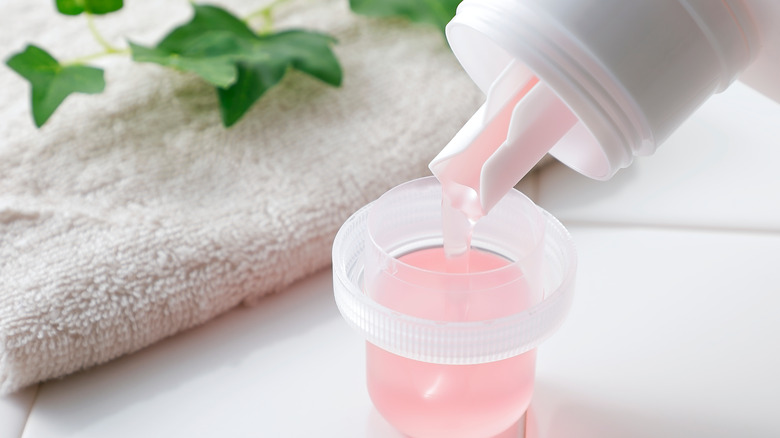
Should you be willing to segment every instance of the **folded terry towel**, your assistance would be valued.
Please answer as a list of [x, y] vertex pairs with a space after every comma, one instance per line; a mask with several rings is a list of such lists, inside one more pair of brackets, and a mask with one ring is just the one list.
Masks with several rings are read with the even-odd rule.
[[[278, 26], [319, 29], [339, 38], [335, 49], [345, 71], [343, 87], [336, 89], [295, 71], [259, 101], [240, 123], [227, 130], [221, 126], [214, 90], [194, 76], [115, 57], [97, 62], [106, 69], [107, 91], [97, 96], [71, 95], [41, 130], [34, 129], [29, 112], [29, 87], [3, 64], [0, 68], [0, 389], [2, 393], [103, 362], [204, 322], [242, 302], [253, 301], [329, 264], [333, 235], [348, 215], [393, 185], [428, 173], [426, 165], [477, 108], [482, 95], [462, 72], [437, 29], [394, 21], [371, 20], [350, 14], [347, 0], [308, 0], [286, 4], [278, 13]], [[4, 60], [32, 41], [62, 59], [97, 51], [81, 18], [56, 15], [52, 0], [6, 0], [0, 18], [0, 59]], [[140, 44], [154, 44], [175, 25], [185, 22], [191, 13], [186, 2], [132, 1], [119, 13], [97, 19], [97, 25], [118, 45], [124, 36]], [[241, 16], [263, 2], [235, 0], [220, 3]]]

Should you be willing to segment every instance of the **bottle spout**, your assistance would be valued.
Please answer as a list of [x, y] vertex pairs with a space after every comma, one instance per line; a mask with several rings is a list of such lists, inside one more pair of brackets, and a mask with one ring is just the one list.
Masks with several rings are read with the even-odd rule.
[[573, 127], [578, 123], [578, 119], [554, 92], [517, 61], [512, 61], [490, 87], [486, 102], [471, 118], [439, 154], [429, 164], [430, 171], [441, 181], [445, 193], [453, 207], [462, 210], [470, 220], [476, 220], [489, 212], [502, 197], [530, 171], [537, 162]]

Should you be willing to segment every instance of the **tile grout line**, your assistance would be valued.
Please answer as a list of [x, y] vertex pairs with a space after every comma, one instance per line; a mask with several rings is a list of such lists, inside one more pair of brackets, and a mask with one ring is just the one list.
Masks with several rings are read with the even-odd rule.
[[755, 227], [751, 228], [744, 228], [728, 226], [697, 225], [689, 224], [676, 224], [629, 222], [617, 222], [586, 220], [569, 220], [558, 218], [558, 220], [568, 228], [573, 226], [597, 228], [638, 229], [648, 229], [687, 232], [698, 232], [721, 233], [763, 235], [771, 234], [780, 236], [780, 229], [762, 228]]
[[18, 438], [23, 438], [25, 435], [26, 427], [36, 402], [41, 388], [41, 384], [37, 383], [35, 388], [35, 392], [33, 396], [31, 401], [30, 401], [23, 427], [21, 428], [21, 432]]

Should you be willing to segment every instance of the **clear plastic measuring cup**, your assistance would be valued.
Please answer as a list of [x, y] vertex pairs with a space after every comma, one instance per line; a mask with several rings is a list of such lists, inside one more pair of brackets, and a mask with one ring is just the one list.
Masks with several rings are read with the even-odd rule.
[[448, 265], [442, 249], [441, 188], [436, 178], [428, 177], [402, 184], [354, 214], [340, 229], [333, 246], [334, 290], [338, 307], [347, 322], [365, 336], [368, 393], [380, 414], [400, 432], [415, 438], [493, 437], [513, 427], [528, 409], [532, 393], [535, 368], [535, 348], [563, 322], [572, 298], [576, 258], [571, 238], [560, 223], [518, 191], [512, 191], [475, 225], [468, 267]]

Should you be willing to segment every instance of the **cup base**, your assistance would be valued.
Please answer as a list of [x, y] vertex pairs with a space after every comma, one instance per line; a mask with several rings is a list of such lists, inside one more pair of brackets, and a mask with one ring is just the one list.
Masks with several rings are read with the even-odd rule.
[[366, 348], [366, 379], [369, 395], [376, 409], [389, 424], [409, 437], [418, 438], [452, 438], [517, 437], [510, 433], [502, 432], [513, 426], [528, 408], [533, 392], [536, 352], [532, 350], [517, 356], [499, 361], [472, 365], [448, 365], [422, 362], [399, 356], [367, 343]]

